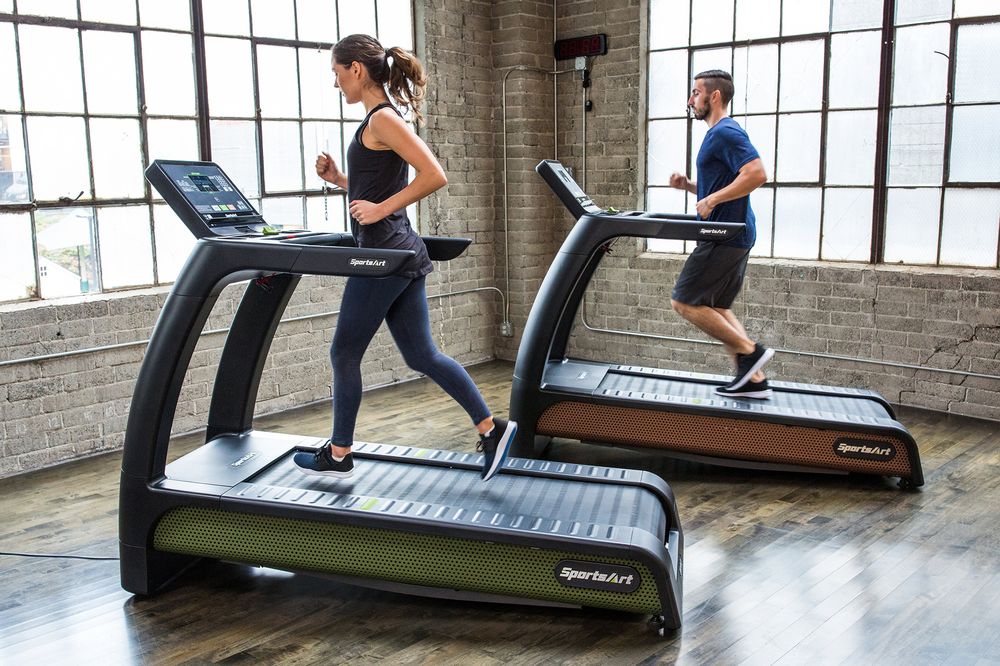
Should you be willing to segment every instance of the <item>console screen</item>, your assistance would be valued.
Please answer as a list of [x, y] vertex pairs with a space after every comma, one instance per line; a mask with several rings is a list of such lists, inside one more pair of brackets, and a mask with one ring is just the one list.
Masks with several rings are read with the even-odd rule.
[[252, 218], [259, 218], [258, 213], [217, 166], [211, 165], [189, 165], [164, 163], [161, 168], [177, 189], [209, 226], [231, 226], [245, 223]]

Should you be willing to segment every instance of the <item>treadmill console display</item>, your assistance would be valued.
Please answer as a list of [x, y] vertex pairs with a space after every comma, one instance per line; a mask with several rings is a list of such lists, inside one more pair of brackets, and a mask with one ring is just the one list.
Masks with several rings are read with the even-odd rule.
[[228, 226], [260, 223], [260, 215], [238, 190], [219, 167], [213, 164], [160, 163], [161, 168], [176, 189], [209, 227]]
[[568, 172], [562, 164], [556, 163], [552, 165], [552, 170], [562, 183], [571, 196], [585, 209], [591, 212], [599, 212], [600, 208], [596, 206], [589, 196], [584, 192]]

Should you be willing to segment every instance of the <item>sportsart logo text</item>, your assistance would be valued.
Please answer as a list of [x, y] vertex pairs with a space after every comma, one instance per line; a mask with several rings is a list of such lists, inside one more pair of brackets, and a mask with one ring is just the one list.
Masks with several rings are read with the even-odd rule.
[[702, 235], [726, 235], [728, 232], [724, 229], [720, 229], [700, 228], [698, 232]]
[[349, 261], [350, 266], [355, 267], [361, 266], [366, 267], [382, 267], [386, 266], [387, 261], [384, 259], [356, 258], [351, 258]]
[[886, 442], [880, 442], [868, 440], [860, 440], [845, 438], [840, 438], [834, 443], [834, 453], [843, 458], [848, 458], [875, 461], [887, 461], [893, 459], [897, 453], [893, 444]]
[[561, 560], [555, 567], [556, 580], [563, 586], [629, 593], [639, 588], [641, 580], [639, 574], [635, 569], [625, 566], [601, 563], [567, 560]]
[[238, 467], [258, 456], [258, 452], [252, 452], [243, 456], [229, 465], [232, 467]]

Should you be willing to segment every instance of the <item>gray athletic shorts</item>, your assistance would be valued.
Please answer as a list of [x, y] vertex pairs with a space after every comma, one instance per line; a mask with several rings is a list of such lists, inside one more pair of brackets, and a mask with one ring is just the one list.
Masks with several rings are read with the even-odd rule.
[[688, 257], [676, 282], [672, 294], [673, 300], [690, 305], [730, 309], [742, 286], [746, 270], [750, 249], [717, 244], [712, 242], [700, 242]]

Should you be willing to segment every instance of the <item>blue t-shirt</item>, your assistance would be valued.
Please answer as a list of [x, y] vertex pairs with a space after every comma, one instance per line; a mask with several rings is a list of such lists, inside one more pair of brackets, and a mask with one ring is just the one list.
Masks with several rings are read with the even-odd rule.
[[[743, 166], [759, 157], [746, 132], [731, 117], [725, 117], [707, 132], [697, 156], [697, 196], [699, 201], [732, 183]], [[719, 244], [750, 249], [756, 240], [755, 217], [750, 205], [749, 196], [719, 204], [710, 214], [709, 221], [746, 222], [746, 232]]]

